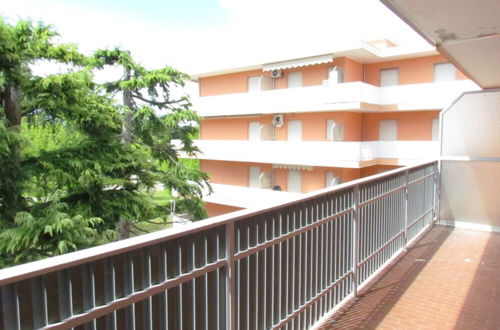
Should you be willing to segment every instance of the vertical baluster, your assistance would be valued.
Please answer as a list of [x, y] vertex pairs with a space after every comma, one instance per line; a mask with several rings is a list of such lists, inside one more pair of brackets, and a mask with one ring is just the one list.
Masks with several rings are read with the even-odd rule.
[[[164, 289], [159, 295], [159, 315], [160, 313], [159, 323], [158, 327], [162, 330], [169, 330], [168, 297], [168, 291]], [[167, 269], [168, 255], [166, 247], [164, 244], [161, 244], [160, 247], [158, 267], [158, 279], [159, 283], [164, 283], [167, 279]]]
[[409, 210], [409, 189], [408, 184], [409, 186], [409, 172], [407, 169], [404, 173], [404, 233], [403, 238], [404, 236], [403, 251], [407, 251], [408, 236], [408, 232]]
[[[141, 265], [142, 289], [145, 290], [151, 287], [151, 257], [148, 249], [143, 249], [141, 255]], [[143, 329], [152, 329], [152, 297], [147, 297], [142, 301], [143, 307]]]
[[[191, 289], [191, 326], [195, 329], [199, 328], [196, 322], [197, 322], [196, 313], [198, 306], [197, 307], [196, 294], [197, 294], [196, 289], [196, 279], [194, 278], [190, 281]], [[191, 236], [190, 240], [191, 250], [190, 262], [191, 261], [190, 267], [190, 271], [194, 271], [197, 267], [196, 262], [196, 245], [195, 241], [194, 236]]]
[[73, 314], [73, 305], [72, 288], [72, 284], [70, 276], [69, 269], [64, 269], [57, 272], [58, 290], [59, 312], [59, 317], [61, 321], [72, 316]]
[[[95, 308], [95, 279], [94, 268], [92, 263], [87, 263], [82, 266], [83, 293], [84, 303], [84, 311], [89, 311]], [[93, 320], [85, 324], [85, 329], [96, 329], [96, 321], [94, 318]]]
[[[116, 300], [116, 291], [115, 268], [113, 258], [109, 257], [104, 260], [104, 298], [106, 305]], [[113, 311], [105, 316], [106, 329], [116, 329], [117, 326], [116, 321], [116, 311]]]
[[39, 276], [31, 279], [32, 293], [33, 324], [34, 328], [42, 328], [48, 325], [47, 291], [46, 293], [45, 276]]
[[3, 323], [4, 329], [9, 329], [16, 330], [21, 329], [20, 313], [19, 304], [19, 297], [17, 291], [16, 284], [9, 284], [1, 287], [2, 295], [2, 303]]
[[[134, 291], [134, 264], [132, 256], [130, 252], [124, 254], [123, 260], [124, 270], [124, 292], [125, 296], [131, 295]], [[127, 330], [135, 330], [135, 304], [132, 303], [125, 308], [125, 326]]]
[[226, 286], [227, 322], [227, 328], [231, 330], [236, 330], [236, 303], [235, 298], [236, 284], [234, 258], [235, 253], [234, 236], [235, 231], [234, 226], [234, 222], [228, 222], [225, 229], [226, 233], [225, 239], [226, 253]]

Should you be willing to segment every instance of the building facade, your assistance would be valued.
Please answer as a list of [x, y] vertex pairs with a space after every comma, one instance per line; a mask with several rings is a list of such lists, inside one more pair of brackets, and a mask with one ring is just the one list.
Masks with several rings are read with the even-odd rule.
[[199, 156], [202, 170], [209, 173], [214, 192], [204, 198], [209, 217], [245, 208], [283, 202], [305, 193], [396, 168], [436, 158], [438, 154], [439, 113], [464, 91], [479, 89], [440, 54], [432, 50], [414, 52], [406, 50], [385, 39], [370, 43], [364, 42], [327, 54], [291, 59], [194, 75], [199, 83], [199, 97], [194, 103], [195, 110], [202, 116], [200, 139], [197, 143], [202, 152]]

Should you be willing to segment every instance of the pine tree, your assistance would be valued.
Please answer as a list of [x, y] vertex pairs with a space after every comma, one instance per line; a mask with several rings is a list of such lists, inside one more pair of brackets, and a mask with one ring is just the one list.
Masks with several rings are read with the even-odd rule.
[[[207, 174], [183, 165], [178, 159], [178, 152], [196, 152], [191, 140], [197, 133], [197, 126], [188, 124], [199, 119], [190, 109], [189, 99], [171, 100], [169, 88], [182, 85], [187, 76], [170, 68], [149, 71], [135, 63], [128, 52], [118, 50], [98, 52], [90, 58], [79, 53], [75, 45], [53, 43], [55, 33], [51, 27], [26, 21], [11, 25], [0, 20], [0, 258], [5, 263], [19, 262], [62, 253], [98, 243], [104, 237], [111, 238], [120, 220], [130, 222], [165, 215], [165, 211], [153, 203], [147, 192], [159, 182], [180, 192], [180, 204], [189, 205], [191, 213], [202, 218], [201, 185]], [[93, 71], [111, 65], [122, 65], [126, 73], [125, 79], [100, 85], [94, 82]], [[61, 64], [66, 68], [64, 73], [39, 76], [33, 75], [31, 67], [41, 61], [49, 61]], [[64, 136], [47, 144], [33, 138], [34, 131], [44, 136], [44, 129]], [[115, 92], [122, 92], [126, 101], [122, 105], [113, 98]], [[182, 140], [181, 149], [173, 147], [171, 139]]]

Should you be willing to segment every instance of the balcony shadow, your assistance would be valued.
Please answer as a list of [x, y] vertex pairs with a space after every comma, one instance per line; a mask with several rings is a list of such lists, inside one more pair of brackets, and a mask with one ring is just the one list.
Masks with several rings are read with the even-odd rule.
[[500, 270], [500, 259], [498, 255], [500, 251], [500, 234], [496, 233], [490, 233], [482, 255], [478, 257], [476, 269], [474, 273], [472, 282], [470, 285], [458, 317], [455, 324], [454, 329], [500, 329], [500, 277], [498, 273]]
[[398, 259], [385, 271], [376, 278], [354, 298], [333, 315], [318, 328], [322, 330], [331, 329], [374, 329], [380, 323], [402, 296], [423, 269], [452, 232], [454, 228], [441, 226], [435, 226], [421, 238], [409, 248], [407, 253]]

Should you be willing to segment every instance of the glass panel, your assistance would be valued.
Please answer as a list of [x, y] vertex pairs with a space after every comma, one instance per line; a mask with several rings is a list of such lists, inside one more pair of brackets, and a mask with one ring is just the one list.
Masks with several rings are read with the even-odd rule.
[[258, 166], [250, 166], [249, 169], [249, 187], [254, 188], [260, 188], [260, 182], [261, 168]]
[[261, 81], [262, 77], [260, 76], [257, 76], [253, 77], [249, 77], [248, 80], [248, 91], [251, 92], [260, 91], [261, 89]]
[[398, 85], [399, 83], [399, 69], [395, 68], [393, 69], [386, 69], [380, 70], [380, 85], [381, 87], [386, 86], [391, 86]]
[[249, 122], [249, 135], [248, 139], [251, 141], [260, 141], [261, 139], [261, 126], [262, 126], [260, 122]]
[[384, 141], [393, 141], [397, 140], [397, 121], [395, 120], [380, 120], [379, 123], [379, 140]]
[[456, 80], [456, 68], [450, 63], [439, 63], [434, 65], [434, 82], [452, 81]]
[[296, 72], [292, 72], [288, 73], [288, 88], [293, 88], [302, 87], [302, 72], [298, 71], [294, 71]]
[[292, 121], [288, 121], [288, 134], [287, 132], [288, 137], [288, 141], [301, 141], [302, 139], [302, 124], [300, 120], [290, 120]]
[[439, 118], [433, 118], [432, 121], [432, 140], [435, 141], [439, 140]]
[[301, 193], [301, 171], [299, 170], [289, 170], [288, 173], [288, 181], [287, 183], [288, 191], [291, 192]]

